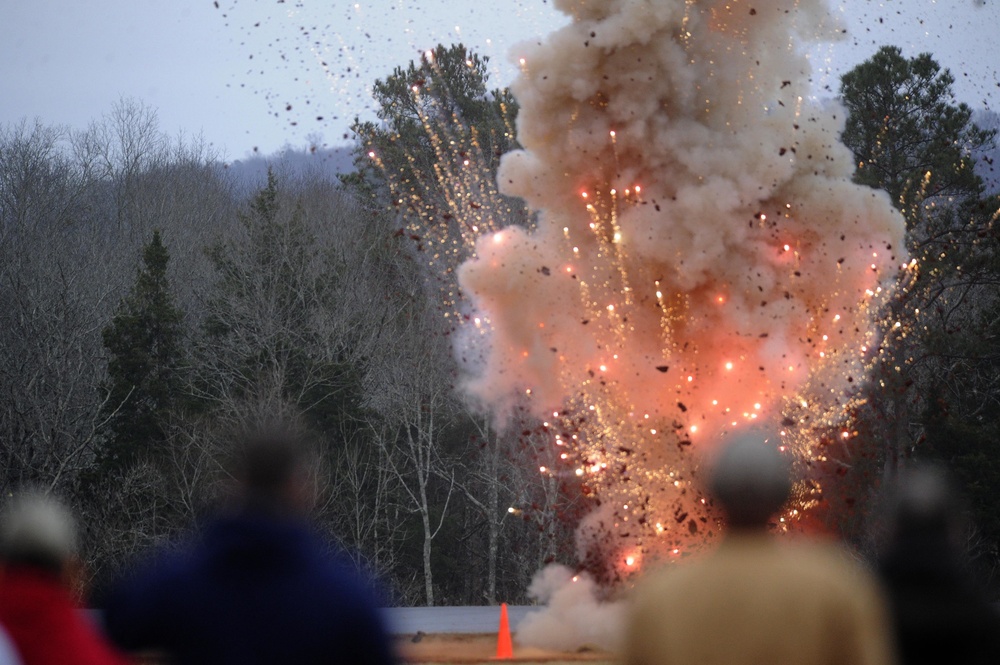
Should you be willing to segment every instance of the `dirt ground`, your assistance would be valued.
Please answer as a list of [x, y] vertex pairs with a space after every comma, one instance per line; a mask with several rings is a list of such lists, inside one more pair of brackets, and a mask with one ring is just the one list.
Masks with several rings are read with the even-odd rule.
[[[400, 635], [397, 639], [397, 651], [405, 662], [422, 664], [483, 663], [495, 661], [497, 637], [495, 633], [487, 634], [427, 634], [419, 633], [415, 635]], [[559, 665], [563, 663], [586, 663], [590, 665], [616, 664], [617, 660], [611, 653], [586, 649], [573, 653], [551, 651], [535, 648], [520, 646], [515, 642], [512, 661], [520, 664], [529, 663], [544, 663], [548, 665]]]

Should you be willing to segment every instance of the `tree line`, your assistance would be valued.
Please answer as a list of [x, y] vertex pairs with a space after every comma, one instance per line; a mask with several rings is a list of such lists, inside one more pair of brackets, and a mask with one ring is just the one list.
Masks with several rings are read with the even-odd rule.
[[398, 220], [361, 200], [355, 190], [323, 174], [287, 175], [276, 164], [263, 183], [242, 183], [200, 144], [169, 139], [158, 129], [154, 111], [134, 100], [123, 100], [91, 127], [81, 132], [27, 122], [0, 130], [0, 339], [4, 351], [0, 367], [0, 491], [4, 498], [29, 485], [53, 492], [75, 506], [85, 527], [85, 555], [96, 582], [115, 574], [136, 555], [183, 532], [215, 502], [226, 487], [225, 459], [235, 431], [279, 422], [295, 424], [318, 450], [317, 519], [323, 530], [380, 580], [390, 603], [417, 604], [522, 601], [532, 572], [565, 552], [572, 539], [556, 518], [563, 497], [538, 476], [534, 439], [499, 432], [460, 398], [448, 329], [411, 241], [397, 233]]
[[[572, 517], [586, 505], [583, 496], [536, 469], [552, 463], [540, 423], [518, 413], [512, 426], [500, 431], [455, 390], [460, 371], [452, 347], [455, 252], [443, 271], [428, 268], [426, 239], [413, 234], [413, 216], [439, 220], [433, 241], [444, 247], [462, 229], [450, 210], [456, 195], [433, 178], [441, 127], [453, 127], [444, 138], [476, 149], [491, 176], [502, 154], [516, 145], [512, 128], [517, 105], [507, 91], [487, 89], [486, 62], [461, 46], [441, 47], [428, 59], [398, 69], [374, 86], [380, 121], [355, 124], [355, 171], [343, 179], [271, 166], [264, 182], [243, 181], [198, 140], [169, 138], [158, 127], [155, 111], [134, 100], [122, 100], [84, 131], [26, 122], [0, 129], [0, 474], [0, 497], [32, 485], [64, 497], [80, 513], [90, 574], [99, 585], [147, 548], [167, 542], [190, 527], [226, 489], [225, 457], [235, 431], [280, 421], [294, 424], [315, 444], [320, 472], [315, 476], [318, 525], [386, 588], [388, 602], [403, 604], [470, 604], [523, 601], [531, 575], [548, 561], [573, 562]], [[925, 54], [910, 59], [888, 46], [843, 77], [841, 99], [849, 112], [843, 138], [858, 158], [857, 182], [887, 190], [907, 221], [907, 249], [920, 265], [910, 283], [886, 305], [882, 346], [874, 351], [872, 380], [860, 388], [864, 405], [848, 416], [860, 444], [830, 457], [830, 525], [861, 546], [871, 524], [870, 501], [905, 459], [927, 457], [943, 461], [965, 486], [975, 527], [968, 532], [970, 550], [988, 575], [1000, 564], [1000, 505], [993, 490], [1000, 482], [1000, 336], [998, 201], [980, 176], [995, 153], [994, 130], [979, 128], [969, 108], [953, 99], [951, 75]], [[531, 216], [518, 202], [509, 201], [503, 223], [525, 223]], [[392, 193], [394, 173], [415, 193], [406, 203]], [[368, 153], [376, 147], [382, 166], [375, 169]]]

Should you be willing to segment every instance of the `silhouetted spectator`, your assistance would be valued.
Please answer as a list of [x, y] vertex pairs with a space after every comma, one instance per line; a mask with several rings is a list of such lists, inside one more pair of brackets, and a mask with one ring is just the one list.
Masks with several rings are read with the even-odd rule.
[[789, 467], [779, 453], [761, 437], [747, 437], [724, 448], [714, 466], [709, 489], [727, 515], [729, 530], [717, 551], [689, 563], [666, 567], [640, 580], [627, 626], [625, 665], [765, 664], [770, 665], [883, 665], [893, 661], [883, 604], [874, 581], [834, 546], [815, 543], [793, 543], [768, 534], [768, 525], [787, 499], [790, 489]]
[[233, 471], [239, 487], [237, 508], [212, 520], [196, 540], [177, 552], [165, 554], [112, 593], [106, 610], [106, 623], [110, 636], [126, 649], [163, 651], [177, 664], [232, 665], [320, 663], [336, 662], [381, 665], [392, 662], [390, 644], [372, 597], [348, 566], [334, 561], [328, 554], [329, 548], [314, 533], [304, 517], [312, 504], [307, 458], [298, 442], [285, 436], [259, 437], [245, 445]]
[[889, 542], [879, 560], [879, 569], [890, 597], [898, 648], [903, 665], [938, 664], [944, 662], [971, 665], [982, 663], [1000, 663], [1000, 617], [974, 584], [965, 560], [961, 543], [962, 533], [961, 506], [943, 473], [931, 468], [915, 468], [903, 473], [892, 504]]
[[100, 634], [98, 630], [80, 611], [72, 591], [75, 579], [76, 528], [69, 511], [52, 499], [39, 495], [26, 495], [14, 498], [0, 519], [0, 556], [4, 569], [0, 584], [0, 623], [12, 642], [23, 665], [120, 665], [127, 662]]

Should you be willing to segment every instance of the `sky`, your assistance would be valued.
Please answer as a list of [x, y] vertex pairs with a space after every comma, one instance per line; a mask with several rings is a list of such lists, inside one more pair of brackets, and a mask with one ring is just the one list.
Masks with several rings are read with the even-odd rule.
[[[200, 135], [229, 160], [257, 152], [270, 153], [286, 146], [335, 145], [348, 142], [350, 121], [356, 116], [371, 118], [370, 84], [440, 42], [460, 42], [491, 58], [491, 79], [498, 85], [508, 84], [517, 71], [509, 64], [519, 42], [539, 38], [568, 21], [545, 0], [262, 0], [130, 0], [37, 0], [6, 3], [0, 22], [0, 126], [38, 117], [45, 123], [81, 128], [102, 117], [120, 97], [137, 99], [157, 110], [161, 128], [169, 134]], [[1000, 24], [1000, 0], [832, 0], [848, 31], [845, 41], [815, 48], [816, 95], [831, 95], [839, 76], [886, 44], [899, 45], [908, 57], [927, 50], [955, 75], [957, 97], [974, 107], [1000, 110], [1000, 48], [995, 46], [995, 26]]]

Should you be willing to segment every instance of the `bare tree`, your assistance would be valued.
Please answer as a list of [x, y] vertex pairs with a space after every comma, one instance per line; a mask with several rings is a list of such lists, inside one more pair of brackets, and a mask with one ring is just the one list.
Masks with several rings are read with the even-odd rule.
[[432, 561], [433, 543], [445, 523], [456, 487], [457, 459], [445, 451], [447, 436], [458, 416], [454, 387], [454, 363], [436, 311], [426, 300], [419, 281], [413, 279], [407, 282], [392, 285], [384, 295], [385, 302], [392, 303], [379, 321], [378, 342], [373, 349], [364, 380], [365, 404], [378, 415], [382, 424], [375, 432], [375, 438], [386, 464], [398, 481], [409, 510], [419, 517], [421, 526], [424, 602], [430, 607], [435, 601]]
[[[116, 187], [100, 163], [118, 148], [102, 144], [98, 132], [76, 132], [26, 122], [0, 129], [0, 344], [5, 351], [0, 362], [0, 409], [0, 497], [30, 484], [62, 495], [84, 514], [89, 528], [90, 560], [121, 561], [121, 556], [169, 529], [164, 518], [173, 511], [169, 480], [162, 469], [146, 463], [109, 476], [97, 468], [98, 453], [105, 442], [105, 423], [121, 405], [108, 403], [101, 386], [106, 377], [106, 358], [100, 334], [134, 277], [141, 244], [149, 239], [117, 226], [112, 210], [102, 203]], [[174, 147], [172, 169], [161, 169], [154, 179], [151, 169], [165, 162], [138, 158], [140, 140], [132, 152], [130, 183], [155, 182], [159, 191], [170, 194], [156, 206], [136, 198], [136, 204], [157, 211], [157, 220], [170, 228], [175, 237], [195, 236], [200, 227], [185, 235], [184, 224], [198, 225], [205, 218], [187, 214], [178, 201], [195, 210], [212, 198], [212, 213], [226, 208], [225, 188], [195, 148]], [[118, 119], [119, 135], [150, 134], [155, 115], [131, 116], [124, 112]], [[125, 126], [130, 118], [146, 122], [135, 128]], [[181, 153], [189, 156], [182, 169]], [[205, 262], [200, 250], [191, 252]]]

